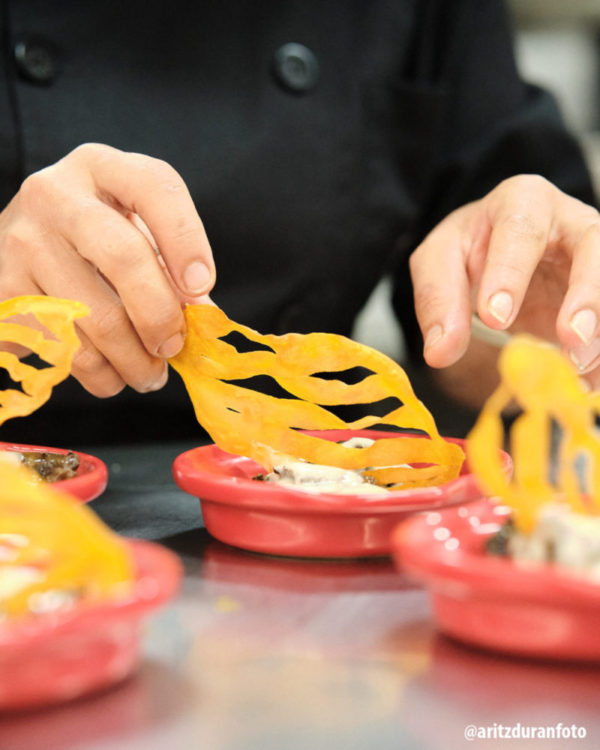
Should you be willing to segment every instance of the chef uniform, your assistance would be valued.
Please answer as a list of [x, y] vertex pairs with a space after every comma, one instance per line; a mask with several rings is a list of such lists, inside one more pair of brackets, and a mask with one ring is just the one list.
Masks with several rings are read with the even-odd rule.
[[[518, 173], [540, 173], [570, 194], [593, 203], [589, 178], [574, 140], [567, 134], [551, 96], [519, 80], [513, 59], [510, 26], [502, 4], [491, 0], [349, 0], [323, 3], [316, 0], [141, 1], [84, 3], [73, 0], [2, 0], [2, 46], [0, 86], [0, 188], [3, 205], [13, 196], [25, 176], [58, 160], [81, 142], [94, 141], [164, 159], [180, 172], [191, 192], [213, 248], [219, 278], [212, 298], [234, 319], [265, 332], [325, 330], [348, 334], [356, 315], [384, 273], [395, 279], [394, 307], [406, 333], [411, 357], [418, 360], [421, 344], [414, 316], [406, 259], [426, 232], [454, 208], [482, 196], [505, 178]], [[74, 446], [92, 441], [168, 438], [199, 431], [178, 377], [173, 373], [164, 390], [143, 396], [128, 389], [110, 400], [94, 399], [73, 378], [56, 388], [51, 401], [32, 417], [8, 422], [0, 437]]]

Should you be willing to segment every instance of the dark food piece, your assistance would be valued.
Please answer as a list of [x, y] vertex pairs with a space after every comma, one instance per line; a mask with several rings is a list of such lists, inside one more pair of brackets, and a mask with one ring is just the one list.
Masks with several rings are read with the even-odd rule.
[[498, 556], [506, 557], [509, 555], [508, 548], [508, 542], [515, 531], [515, 527], [512, 519], [509, 519], [498, 531], [487, 540], [485, 547], [487, 554]]
[[45, 452], [25, 452], [21, 454], [23, 463], [30, 468], [36, 471], [43, 480], [49, 482], [54, 482], [75, 477], [79, 464], [79, 458], [75, 453], [71, 452], [64, 454]]

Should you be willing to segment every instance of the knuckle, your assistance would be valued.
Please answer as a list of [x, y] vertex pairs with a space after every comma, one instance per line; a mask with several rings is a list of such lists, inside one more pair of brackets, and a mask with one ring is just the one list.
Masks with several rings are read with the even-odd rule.
[[106, 222], [105, 209], [95, 196], [89, 195], [84, 193], [70, 199], [63, 207], [64, 221], [65, 226], [73, 237], [87, 234], [86, 229], [93, 227], [100, 229], [106, 226]]
[[108, 398], [118, 394], [125, 386], [124, 382], [100, 352], [93, 348], [82, 346], [74, 358], [72, 369], [73, 374], [83, 386], [87, 390], [93, 395], [100, 398]]
[[578, 202], [577, 211], [577, 224], [578, 228], [573, 237], [574, 244], [579, 244], [585, 241], [591, 241], [596, 246], [600, 247], [600, 214], [597, 209], [592, 206]]
[[10, 276], [18, 275], [21, 269], [26, 268], [30, 272], [41, 251], [47, 254], [47, 248], [43, 248], [38, 237], [24, 222], [16, 222], [6, 230], [2, 236], [0, 258], [0, 269], [2, 273], [3, 281]]
[[135, 269], [142, 266], [147, 260], [147, 246], [141, 236], [133, 232], [124, 232], [107, 235], [100, 246], [101, 257], [99, 264], [103, 272], [110, 277], [116, 276], [123, 267]]
[[156, 174], [158, 178], [160, 178], [166, 182], [174, 182], [177, 189], [184, 183], [175, 168], [165, 160], [152, 157], [149, 162], [149, 166]]
[[[147, 156], [143, 168], [145, 174], [149, 179], [147, 190], [152, 191], [155, 196], [164, 196], [170, 203], [172, 198], [179, 200], [188, 198], [188, 189], [183, 179], [176, 169], [164, 160], [148, 157]], [[183, 222], [187, 225], [188, 221], [184, 218]]]
[[149, 176], [157, 186], [165, 190], [172, 192], [180, 191], [185, 189], [185, 184], [182, 178], [174, 167], [165, 160], [140, 154], [131, 154], [132, 158], [136, 160], [138, 168]]
[[446, 304], [446, 299], [438, 287], [432, 284], [424, 284], [414, 289], [414, 300], [415, 306], [419, 313], [434, 316], [439, 311], [444, 309]]
[[13, 225], [2, 235], [2, 257], [7, 256], [11, 258], [17, 258], [22, 257], [25, 252], [29, 250], [32, 244], [32, 240], [24, 230], [19, 225]]
[[[137, 329], [141, 338], [149, 352], [154, 353], [164, 341], [182, 330], [183, 324], [181, 310], [178, 304], [173, 304], [169, 301], [162, 301], [158, 300], [150, 304], [144, 305], [137, 313], [135, 320]], [[142, 295], [142, 299], [149, 299], [148, 295]]]
[[539, 244], [546, 240], [546, 232], [543, 227], [539, 224], [535, 217], [527, 213], [523, 213], [511, 212], [501, 220], [501, 226], [508, 234], [517, 239], [525, 239]]
[[126, 322], [126, 315], [121, 304], [116, 302], [99, 311], [94, 311], [94, 318], [93, 322], [94, 330], [94, 336], [100, 341], [105, 341], [112, 340], [118, 337]]
[[95, 142], [85, 142], [74, 148], [64, 159], [87, 162], [91, 159], [95, 159], [99, 157], [103, 157], [113, 151], [112, 148], [103, 144]]
[[51, 173], [50, 169], [43, 169], [28, 176], [21, 185], [19, 192], [19, 201], [22, 208], [26, 211], [31, 210], [36, 211], [50, 200], [53, 196], [56, 190], [56, 186]]
[[522, 194], [539, 193], [549, 193], [553, 188], [552, 183], [542, 176], [538, 174], [518, 174], [505, 179], [500, 183], [498, 187], [501, 192], [505, 192]]
[[591, 237], [600, 247], [600, 214], [593, 209], [595, 215], [590, 217], [590, 221], [586, 231]]
[[577, 207], [578, 209], [578, 216], [580, 216], [582, 222], [590, 225], [600, 223], [600, 213], [596, 207], [578, 200], [572, 199]]
[[73, 371], [77, 370], [78, 375], [85, 377], [90, 377], [99, 374], [107, 365], [105, 358], [95, 349], [82, 344], [73, 359]]

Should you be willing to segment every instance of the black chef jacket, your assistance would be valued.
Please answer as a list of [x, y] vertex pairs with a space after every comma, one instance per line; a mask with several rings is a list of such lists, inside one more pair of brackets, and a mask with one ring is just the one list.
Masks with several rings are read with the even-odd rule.
[[[84, 3], [73, 0], [3, 0], [0, 93], [0, 191], [6, 204], [25, 176], [55, 161], [82, 142], [95, 141], [165, 159], [180, 172], [191, 191], [215, 254], [218, 278], [213, 298], [232, 318], [265, 332], [326, 330], [349, 334], [354, 318], [383, 273], [392, 274], [396, 285], [394, 304], [415, 357], [421, 346], [414, 318], [406, 259], [424, 234], [452, 209], [483, 195], [505, 177], [522, 172], [540, 173], [574, 196], [593, 202], [588, 176], [574, 141], [567, 135], [551, 97], [519, 80], [512, 55], [510, 27], [501, 3], [490, 0], [289, 0], [214, 0], [210, 2], [142, 0]], [[179, 436], [198, 429], [177, 375], [162, 392], [142, 396], [129, 390], [110, 400], [92, 398], [72, 379], [56, 388], [51, 401], [32, 417], [9, 422], [1, 429], [0, 438], [59, 445]]]

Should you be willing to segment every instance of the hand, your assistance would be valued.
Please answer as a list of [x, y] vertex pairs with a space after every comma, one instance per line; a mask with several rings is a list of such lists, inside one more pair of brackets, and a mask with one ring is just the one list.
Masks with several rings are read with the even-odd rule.
[[530, 333], [560, 345], [570, 356], [594, 388], [600, 384], [600, 215], [594, 208], [570, 197], [539, 176], [521, 175], [506, 180], [482, 199], [456, 210], [438, 225], [412, 255], [410, 265], [415, 295], [416, 314], [424, 337], [426, 361], [433, 367], [445, 367], [454, 363], [464, 354], [469, 343], [472, 312], [476, 311], [483, 322], [491, 329]]
[[215, 270], [211, 250], [201, 221], [181, 176], [165, 162], [139, 154], [122, 152], [101, 144], [83, 144], [57, 163], [28, 177], [15, 197], [0, 215], [0, 300], [24, 294], [45, 294], [82, 301], [91, 308], [91, 315], [77, 322], [82, 345], [74, 357], [72, 373], [90, 393], [102, 397], [114, 395], [127, 384], [141, 392], [159, 389], [167, 380], [166, 359], [176, 354], [183, 345], [184, 325], [181, 303], [201, 301], [214, 284]]

